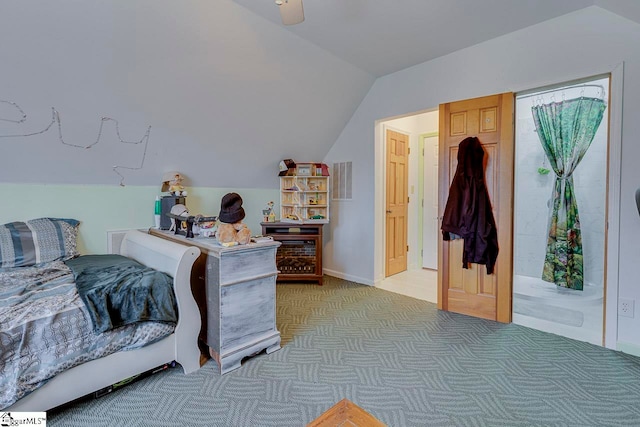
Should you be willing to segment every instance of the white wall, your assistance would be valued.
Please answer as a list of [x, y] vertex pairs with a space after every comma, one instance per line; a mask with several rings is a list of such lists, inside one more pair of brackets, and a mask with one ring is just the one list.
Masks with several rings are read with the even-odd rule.
[[[107, 253], [107, 231], [139, 228], [144, 229], [154, 226], [154, 207], [155, 197], [159, 194], [160, 186], [124, 186], [68, 185], [6, 184], [0, 183], [0, 194], [7, 195], [0, 204], [0, 224], [43, 217], [56, 217], [73, 218], [80, 221], [78, 240], [78, 249], [83, 254], [92, 254]], [[274, 201], [279, 210], [279, 190], [197, 187], [187, 187], [188, 193], [186, 205], [192, 215], [201, 214], [208, 216], [218, 216], [222, 197], [228, 192], [235, 191], [241, 195], [246, 216], [244, 221], [250, 229], [253, 235], [261, 233], [262, 211], [269, 201]]]
[[[374, 282], [376, 238], [374, 233], [380, 226], [382, 210], [377, 200], [376, 187], [382, 184], [376, 174], [377, 160], [375, 153], [375, 121], [385, 118], [404, 115], [429, 108], [441, 103], [510, 91], [521, 91], [609, 72], [624, 61], [624, 94], [621, 169], [619, 291], [621, 297], [633, 298], [640, 302], [640, 286], [638, 280], [638, 257], [640, 253], [640, 223], [633, 195], [640, 182], [640, 169], [637, 164], [640, 154], [640, 145], [636, 142], [640, 131], [640, 51], [640, 25], [597, 7], [590, 7], [457, 52], [378, 79], [324, 160], [328, 162], [353, 160], [353, 203], [341, 205], [334, 211], [325, 246], [325, 267], [351, 277], [358, 277], [368, 282]], [[640, 314], [634, 319], [620, 318], [617, 340], [640, 354]]]
[[[243, 195], [251, 230], [258, 234], [260, 211], [269, 200], [278, 200], [278, 162], [284, 158], [320, 162], [374, 81], [370, 75], [229, 0], [112, 0], [103, 2], [22, 0], [2, 2], [0, 17], [0, 87], [0, 192], [11, 196], [0, 201], [0, 223], [49, 215], [81, 219], [80, 246], [87, 254], [106, 250], [106, 230], [152, 226], [151, 206], [159, 190], [163, 173], [175, 170], [184, 174], [190, 191], [187, 205], [198, 213], [217, 214], [221, 197], [231, 189]], [[102, 116], [118, 120], [122, 140], [139, 141], [151, 126], [146, 153], [143, 144], [120, 144], [113, 121], [105, 122], [100, 141], [89, 150], [62, 144], [56, 124], [42, 132], [51, 122], [52, 106], [59, 112], [63, 141], [83, 147], [96, 142]], [[119, 171], [125, 176], [123, 188], [113, 166], [133, 167]], [[4, 100], [15, 103], [28, 115], [23, 123], [8, 122], [22, 118], [19, 109]]]
[[[0, 102], [0, 182], [119, 185], [120, 179], [112, 170], [114, 165], [141, 169], [123, 171], [126, 185], [159, 185], [163, 172], [177, 170], [186, 175], [192, 187], [278, 188], [278, 162], [286, 157], [302, 161], [321, 161], [372, 84], [374, 77], [229, 0], [117, 0], [101, 1], [55, 0], [2, 1], [0, 16], [0, 56], [2, 60], [0, 101], [13, 101], [28, 115], [23, 124], [5, 121], [20, 118], [20, 112], [9, 104]], [[102, 116], [118, 120], [122, 140], [139, 141], [151, 125], [151, 131], [145, 156], [144, 144], [124, 144], [119, 141], [113, 121], [105, 122], [101, 141], [89, 150], [60, 143], [57, 123], [41, 134], [51, 121], [52, 107], [59, 111], [64, 141], [84, 147], [96, 142]], [[5, 137], [30, 134], [34, 136]]]

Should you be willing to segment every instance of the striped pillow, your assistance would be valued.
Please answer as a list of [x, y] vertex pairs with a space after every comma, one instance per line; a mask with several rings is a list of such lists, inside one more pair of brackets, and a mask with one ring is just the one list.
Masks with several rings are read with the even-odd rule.
[[30, 266], [45, 262], [70, 259], [78, 255], [76, 244], [79, 221], [74, 219], [40, 218], [23, 222], [14, 222], [0, 225], [0, 268]]

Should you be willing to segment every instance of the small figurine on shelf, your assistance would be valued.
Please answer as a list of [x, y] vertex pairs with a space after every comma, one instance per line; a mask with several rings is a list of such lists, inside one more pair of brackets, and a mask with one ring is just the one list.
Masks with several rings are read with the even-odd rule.
[[267, 208], [262, 210], [263, 214], [263, 222], [275, 222], [276, 218], [274, 210], [274, 202], [270, 200], [267, 204]]
[[187, 192], [184, 188], [183, 183], [184, 178], [181, 173], [175, 172], [168, 172], [163, 175], [163, 179], [162, 192], [168, 192], [174, 196], [187, 196]]
[[215, 227], [217, 218], [215, 216], [211, 217], [207, 217], [201, 214], [196, 214], [192, 219], [193, 227], [192, 225], [192, 230], [194, 234], [198, 234], [203, 237], [211, 237], [216, 231]]
[[186, 190], [184, 190], [184, 186], [182, 184], [183, 179], [182, 175], [177, 173], [174, 176], [169, 182], [169, 192], [174, 195], [177, 196], [186, 196], [187, 194]]

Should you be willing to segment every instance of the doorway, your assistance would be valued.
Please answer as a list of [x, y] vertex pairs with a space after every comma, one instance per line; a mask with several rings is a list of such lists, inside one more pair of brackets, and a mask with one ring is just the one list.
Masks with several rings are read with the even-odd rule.
[[[609, 75], [519, 94], [516, 98], [515, 148], [514, 231], [513, 319], [514, 323], [603, 346], [604, 304], [607, 250], [607, 186], [609, 141]], [[548, 132], [547, 127], [555, 128], [554, 123], [562, 124], [562, 132]], [[557, 152], [561, 148], [564, 154]]]
[[[383, 221], [376, 225], [376, 237], [379, 243], [376, 247], [375, 280], [376, 286], [393, 291], [400, 286], [406, 294], [436, 303], [437, 297], [437, 239], [438, 235], [437, 210], [437, 140], [439, 121], [437, 108], [416, 113], [409, 116], [381, 121], [376, 124], [376, 150], [385, 148], [385, 138], [388, 130], [409, 135], [410, 152], [409, 157], [407, 193], [409, 197], [407, 223], [407, 266], [404, 272], [385, 278], [386, 223]], [[378, 188], [386, 189], [386, 151], [381, 151], [376, 170], [382, 171], [375, 176]], [[386, 212], [386, 192], [383, 192], [377, 203], [381, 203], [382, 212]]]

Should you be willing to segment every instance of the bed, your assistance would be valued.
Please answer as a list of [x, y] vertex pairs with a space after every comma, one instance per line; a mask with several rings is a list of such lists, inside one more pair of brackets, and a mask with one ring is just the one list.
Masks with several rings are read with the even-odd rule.
[[[0, 409], [16, 411], [46, 411], [108, 387], [114, 384], [168, 363], [177, 362], [186, 374], [199, 370], [201, 353], [198, 344], [201, 321], [199, 309], [192, 295], [190, 280], [192, 265], [200, 253], [199, 248], [177, 244], [136, 230], [127, 232], [123, 239], [120, 254], [144, 266], [167, 274], [177, 310], [177, 321], [171, 324], [155, 321], [136, 322], [98, 333], [76, 288], [73, 274], [66, 264], [82, 258], [75, 251], [76, 220], [45, 218], [21, 223], [4, 224], [0, 229]], [[32, 324], [46, 316], [51, 316], [52, 320], [41, 332], [22, 333], [23, 324]], [[88, 347], [79, 345], [74, 333], [88, 338]], [[45, 294], [44, 303], [30, 300], [32, 294]], [[56, 300], [63, 300], [66, 305], [60, 310], [51, 309]], [[78, 316], [69, 315], [75, 310], [85, 310]], [[58, 341], [65, 341], [67, 347], [57, 348]], [[8, 292], [17, 286], [22, 286], [21, 292]], [[12, 378], [13, 372], [19, 372], [18, 377]], [[17, 350], [10, 345], [18, 343]]]

